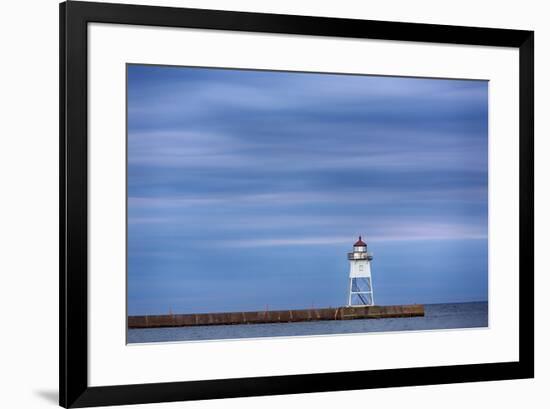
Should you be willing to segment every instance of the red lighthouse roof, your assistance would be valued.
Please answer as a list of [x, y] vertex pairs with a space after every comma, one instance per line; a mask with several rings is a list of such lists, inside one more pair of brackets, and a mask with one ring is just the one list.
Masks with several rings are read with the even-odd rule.
[[355, 247], [363, 247], [368, 245], [362, 241], [362, 237], [360, 235], [359, 238], [357, 242], [352, 246]]

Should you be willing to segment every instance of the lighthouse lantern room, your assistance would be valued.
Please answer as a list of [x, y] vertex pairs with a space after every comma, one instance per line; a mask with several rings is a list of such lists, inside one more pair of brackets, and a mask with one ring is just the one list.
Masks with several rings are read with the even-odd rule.
[[373, 258], [372, 254], [367, 251], [367, 245], [362, 239], [360, 235], [358, 240], [353, 246], [353, 251], [348, 254], [348, 259], [350, 263], [349, 282], [348, 306], [369, 306], [374, 305], [374, 301], [371, 271], [371, 262]]

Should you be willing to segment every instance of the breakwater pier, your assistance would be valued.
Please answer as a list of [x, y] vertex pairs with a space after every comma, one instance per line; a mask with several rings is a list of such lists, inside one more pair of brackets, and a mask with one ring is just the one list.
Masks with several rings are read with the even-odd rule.
[[294, 310], [275, 310], [235, 312], [202, 313], [190, 314], [145, 315], [128, 317], [128, 328], [134, 329], [141, 328], [180, 327], [196, 326], [277, 323], [338, 320], [369, 319], [400, 318], [424, 316], [424, 306], [420, 304], [411, 305], [375, 306], [349, 306], [333, 308], [318, 308]]

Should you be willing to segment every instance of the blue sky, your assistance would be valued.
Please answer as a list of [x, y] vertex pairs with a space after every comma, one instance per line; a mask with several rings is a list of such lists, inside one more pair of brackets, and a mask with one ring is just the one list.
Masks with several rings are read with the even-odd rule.
[[487, 300], [487, 188], [488, 82], [450, 80], [128, 65], [128, 313], [149, 314], [276, 309], [339, 306], [346, 302], [349, 266], [346, 255], [359, 234], [364, 236], [374, 257], [372, 268], [375, 299], [378, 304], [457, 302]]

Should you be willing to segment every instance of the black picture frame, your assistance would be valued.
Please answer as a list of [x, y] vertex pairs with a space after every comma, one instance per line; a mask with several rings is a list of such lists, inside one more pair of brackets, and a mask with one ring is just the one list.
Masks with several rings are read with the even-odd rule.
[[[60, 4], [60, 156], [60, 289], [60, 356], [59, 371], [60, 405], [64, 407], [82, 407], [282, 394], [512, 379], [534, 378], [534, 31], [454, 26], [284, 15], [70, 1]], [[520, 219], [519, 260], [520, 332], [518, 361], [480, 364], [296, 375], [94, 387], [88, 387], [88, 346], [87, 293], [88, 238], [87, 108], [87, 25], [92, 22], [139, 25], [323, 36], [508, 47], [519, 49], [519, 100]]]

